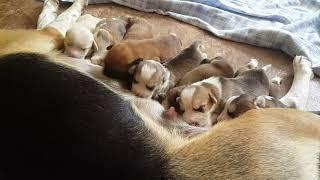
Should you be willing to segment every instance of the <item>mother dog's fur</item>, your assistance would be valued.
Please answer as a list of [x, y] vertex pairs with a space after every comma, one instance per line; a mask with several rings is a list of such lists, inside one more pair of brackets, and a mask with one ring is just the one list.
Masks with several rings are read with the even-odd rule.
[[[115, 176], [119, 179], [140, 179], [163, 178], [186, 179], [319, 179], [318, 158], [320, 150], [320, 120], [319, 116], [301, 111], [286, 109], [251, 110], [233, 121], [222, 122], [213, 127], [210, 131], [191, 140], [187, 140], [174, 133], [162, 128], [154, 119], [150, 119], [155, 112], [138, 105], [139, 99], [122, 97], [97, 80], [58, 62], [54, 62], [55, 58], [37, 54], [23, 53], [2, 56], [0, 60], [0, 81], [2, 85], [0, 89], [0, 111], [2, 116], [0, 126], [0, 178], [6, 179], [101, 179]], [[145, 107], [154, 103], [152, 100], [146, 100]]]

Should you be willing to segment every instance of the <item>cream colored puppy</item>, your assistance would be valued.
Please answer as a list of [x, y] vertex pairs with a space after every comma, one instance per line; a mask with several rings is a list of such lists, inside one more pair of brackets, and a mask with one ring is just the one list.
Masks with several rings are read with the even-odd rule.
[[93, 33], [97, 24], [101, 19], [88, 14], [87, 14], [80, 17], [79, 18], [76, 22], [66, 33], [65, 39], [64, 42], [65, 50], [65, 54], [71, 57], [83, 59], [88, 55], [90, 54], [92, 46], [94, 42], [94, 38]]
[[128, 23], [127, 21], [119, 18], [113, 18], [105, 18], [98, 23], [94, 31], [94, 46], [93, 50], [94, 50], [93, 54], [91, 58], [91, 61], [93, 64], [102, 65], [102, 61], [105, 57], [114, 44], [118, 43], [122, 40], [123, 40], [125, 34], [126, 34]]

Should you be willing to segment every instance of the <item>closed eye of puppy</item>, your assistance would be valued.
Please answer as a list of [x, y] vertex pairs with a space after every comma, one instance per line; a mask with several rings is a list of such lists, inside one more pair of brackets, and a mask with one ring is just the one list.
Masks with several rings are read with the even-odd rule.
[[162, 63], [166, 62], [170, 60], [174, 57], [180, 52], [182, 47], [181, 40], [174, 34], [170, 34], [168, 35], [163, 35], [152, 39], [138, 40], [130, 40], [124, 41], [113, 46], [105, 58], [104, 61], [105, 66], [103, 71], [104, 75], [114, 78], [118, 78], [127, 80], [129, 76], [128, 71], [131, 65], [135, 60], [140, 58], [145, 59], [150, 59], [158, 61]]
[[92, 46], [94, 41], [93, 32], [96, 26], [96, 24], [102, 19], [100, 19], [88, 14], [81, 16], [77, 21], [66, 33], [65, 39], [64, 42], [65, 49], [64, 53], [69, 56], [71, 57], [83, 59], [88, 55], [90, 54]]
[[225, 103], [230, 97], [248, 93], [258, 96], [265, 95], [269, 95], [269, 82], [268, 78], [265, 73], [265, 71], [261, 69], [255, 70], [250, 70], [241, 74], [235, 78], [213, 77], [197, 82], [185, 87], [177, 98], [177, 102], [179, 105], [179, 111], [184, 119], [187, 123], [199, 126], [210, 126], [217, 122], [217, 117], [223, 109]]
[[[202, 52], [203, 46], [198, 42], [194, 42], [187, 48], [180, 52], [177, 56], [167, 63], [163, 65], [159, 63], [156, 64], [152, 61], [143, 61], [143, 63], [139, 64], [139, 68], [135, 71], [131, 70], [136, 66], [131, 67], [129, 73], [136, 79], [141, 77], [145, 79], [142, 81], [133, 81], [131, 90], [137, 95], [141, 97], [151, 97], [157, 99], [162, 98], [166, 94], [168, 90], [175, 86], [182, 76], [189, 71], [198, 66], [203, 59], [206, 58], [206, 54]], [[147, 88], [146, 84], [150, 84], [149, 83], [153, 84], [158, 91], [153, 91], [153, 95], [149, 96], [150, 89]], [[165, 77], [165, 84], [157, 78], [159, 77]], [[165, 69], [160, 71], [156, 69]]]
[[[246, 94], [243, 94], [239, 96], [233, 96], [228, 99], [225, 104], [224, 109], [219, 116], [218, 115], [217, 121], [221, 121], [235, 118], [252, 109], [269, 108], [288, 108], [287, 106], [282, 103], [282, 102], [275, 98], [270, 96], [258, 96], [258, 97]], [[295, 107], [290, 107], [293, 108]]]
[[93, 50], [94, 50], [93, 54], [91, 58], [91, 62], [94, 64], [102, 65], [101, 61], [104, 59], [108, 52], [112, 47], [114, 44], [118, 43], [123, 39], [126, 32], [126, 28], [128, 23], [124, 20], [119, 18], [105, 18], [99, 22], [96, 27], [94, 33], [94, 39]]

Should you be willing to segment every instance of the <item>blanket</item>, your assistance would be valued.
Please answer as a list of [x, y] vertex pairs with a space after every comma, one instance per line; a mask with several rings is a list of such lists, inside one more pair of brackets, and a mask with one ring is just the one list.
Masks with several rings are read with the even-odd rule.
[[[312, 61], [315, 74], [320, 75], [320, 0], [261, 0], [259, 1], [253, 0], [178, 0], [180, 1], [173, 0], [89, 0], [89, 4], [106, 3], [112, 2], [145, 12], [153, 12], [164, 15], [167, 15], [206, 30], [221, 38], [239, 42], [246, 43], [257, 46], [277, 49], [281, 50], [293, 57], [296, 55], [303, 55], [307, 57]], [[72, 0], [63, 0], [61, 1], [72, 2]]]

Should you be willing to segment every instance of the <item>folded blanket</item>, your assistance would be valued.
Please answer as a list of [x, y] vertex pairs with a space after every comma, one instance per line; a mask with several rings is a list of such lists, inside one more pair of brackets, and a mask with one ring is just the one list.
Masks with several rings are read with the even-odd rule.
[[[199, 27], [208, 31], [221, 38], [263, 47], [279, 49], [293, 57], [296, 55], [303, 55], [307, 57], [312, 61], [315, 73], [320, 75], [320, 0], [318, 0], [221, 0], [165, 0], [89, 0], [89, 4], [100, 3], [109, 3], [111, 2], [146, 12], [153, 12], [164, 15], [167, 15], [185, 22]], [[71, 0], [61, 0], [70, 2]]]

